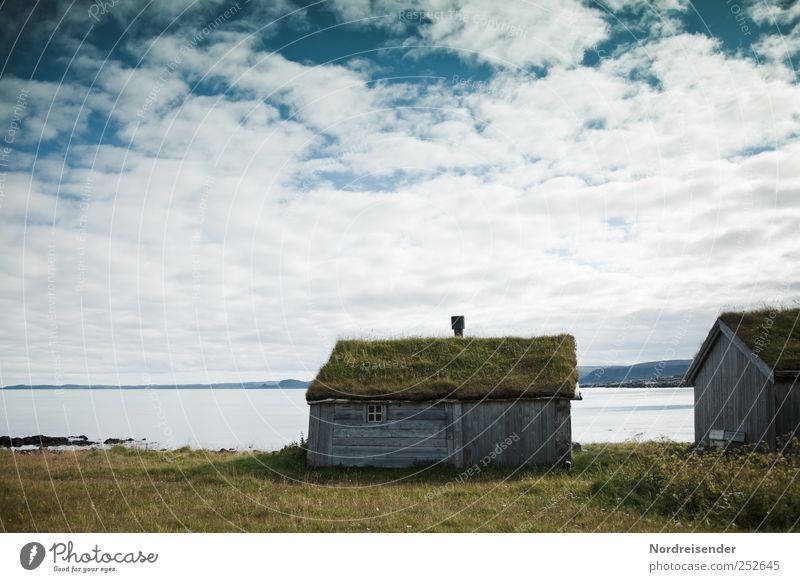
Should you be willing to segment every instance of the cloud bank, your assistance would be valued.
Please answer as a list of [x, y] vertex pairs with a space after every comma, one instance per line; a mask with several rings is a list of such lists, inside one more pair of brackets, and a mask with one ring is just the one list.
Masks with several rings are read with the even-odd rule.
[[444, 2], [324, 2], [306, 10], [288, 2], [261, 8], [246, 2], [160, 3], [144, 10], [122, 0], [116, 3], [64, 3], [6, 13], [4, 63], [0, 79], [2, 144], [0, 206], [0, 311], [4, 323], [0, 383], [121, 383], [226, 381], [313, 376], [338, 336], [449, 335], [449, 315], [466, 313], [468, 334], [525, 335], [566, 331], [576, 335], [582, 365], [691, 357], [720, 308], [792, 302], [800, 296], [800, 93], [793, 64], [798, 52], [796, 10], [760, 3], [742, 7], [756, 32], [747, 49], [737, 44], [740, 24], [727, 5], [717, 9], [730, 34], [692, 28], [688, 2], [631, 4]]

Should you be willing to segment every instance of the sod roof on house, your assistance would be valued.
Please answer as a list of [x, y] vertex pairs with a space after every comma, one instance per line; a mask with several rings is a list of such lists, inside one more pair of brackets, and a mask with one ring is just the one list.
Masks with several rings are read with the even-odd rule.
[[308, 389], [306, 397], [309, 402], [335, 398], [346, 399], [429, 400], [450, 399], [463, 400], [532, 398], [558, 396], [575, 399], [577, 378], [575, 340], [570, 334], [529, 338], [512, 337], [496, 338], [411, 338], [384, 340], [339, 340], [330, 357]]
[[748, 312], [726, 312], [719, 317], [747, 346], [768, 365], [776, 370], [800, 370], [800, 309], [781, 309], [766, 308]]

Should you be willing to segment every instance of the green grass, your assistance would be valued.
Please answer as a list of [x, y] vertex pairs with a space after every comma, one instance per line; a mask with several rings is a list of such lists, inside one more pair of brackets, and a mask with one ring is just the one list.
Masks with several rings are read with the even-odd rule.
[[487, 468], [471, 478], [458, 479], [462, 471], [443, 467], [422, 467], [404, 470], [356, 469], [309, 469], [304, 464], [304, 452], [296, 446], [277, 453], [218, 453], [185, 449], [170, 452], [140, 451], [119, 447], [108, 450], [18, 453], [0, 449], [0, 525], [4, 531], [198, 531], [357, 532], [486, 531], [517, 532], [602, 531], [797, 531], [800, 512], [799, 457], [774, 454], [694, 454], [688, 445], [660, 443], [589, 445], [576, 455], [572, 471], [542, 468], [513, 471]]
[[725, 312], [719, 318], [738, 335], [737, 336], [769, 366], [779, 370], [800, 370], [800, 308], [788, 309], [765, 307], [756, 311], [744, 312]]
[[338, 340], [328, 362], [322, 367], [307, 393], [307, 400], [314, 401], [330, 398], [390, 398], [412, 400], [503, 398], [537, 397], [558, 395], [570, 398], [574, 396], [577, 379], [575, 341], [569, 334], [531, 338], [506, 337], [502, 338], [413, 338], [382, 340]]

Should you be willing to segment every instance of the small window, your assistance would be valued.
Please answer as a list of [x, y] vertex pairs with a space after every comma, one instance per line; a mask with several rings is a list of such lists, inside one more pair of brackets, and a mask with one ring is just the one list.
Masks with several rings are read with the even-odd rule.
[[367, 423], [380, 423], [384, 421], [384, 405], [368, 404], [367, 407]]

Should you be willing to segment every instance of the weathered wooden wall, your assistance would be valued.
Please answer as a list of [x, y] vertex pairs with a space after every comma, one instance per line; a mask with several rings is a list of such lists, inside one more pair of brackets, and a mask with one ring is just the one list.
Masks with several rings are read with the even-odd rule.
[[323, 402], [310, 404], [309, 426], [307, 448], [307, 464], [314, 466], [331, 466], [331, 452], [332, 444], [334, 403]]
[[[416, 463], [431, 463], [448, 457], [448, 434], [447, 413], [445, 403], [413, 403], [397, 402], [385, 403], [387, 416], [384, 423], [367, 423], [364, 410], [365, 404], [361, 402], [312, 403], [309, 439], [309, 463], [316, 466], [338, 465], [351, 466], [400, 467], [410, 466]], [[311, 434], [315, 428], [323, 436], [312, 439]], [[320, 407], [327, 412], [321, 414], [314, 414], [314, 407]]]
[[785, 435], [793, 433], [800, 437], [800, 380], [787, 380], [776, 383], [774, 388], [775, 400], [775, 430], [776, 436]]
[[694, 385], [695, 416], [695, 442], [708, 442], [709, 430], [745, 431], [747, 444], [762, 442], [773, 448], [775, 443], [775, 426], [773, 422], [775, 406], [771, 380], [724, 334], [720, 333], [708, 352], [695, 377]]
[[386, 402], [386, 422], [366, 423], [364, 402], [337, 402], [315, 403], [311, 405], [308, 463], [313, 466], [343, 465], [348, 466], [402, 467], [440, 461], [459, 467], [491, 464], [503, 466], [515, 466], [559, 463], [571, 459], [570, 401], [563, 399], [543, 399], [517, 402], [462, 403], [458, 402], [436, 403]]
[[558, 398], [508, 402], [462, 403], [463, 466], [482, 465], [489, 463], [498, 466], [510, 467], [557, 464], [571, 459], [571, 433], [570, 400]]

